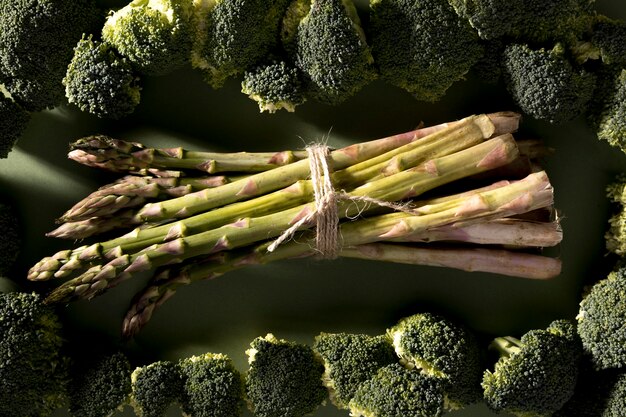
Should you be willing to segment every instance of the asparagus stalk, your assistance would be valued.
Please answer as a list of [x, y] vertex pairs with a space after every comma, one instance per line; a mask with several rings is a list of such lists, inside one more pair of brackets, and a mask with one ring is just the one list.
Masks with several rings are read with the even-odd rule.
[[108, 216], [114, 214], [120, 210], [140, 206], [151, 200], [161, 200], [185, 195], [198, 190], [220, 186], [232, 181], [229, 177], [224, 176], [186, 177], [152, 177], [127, 175], [111, 184], [101, 187], [77, 203], [59, 218], [57, 222], [72, 222], [84, 220], [99, 216]]
[[[86, 261], [91, 261], [111, 252], [116, 256], [120, 253], [143, 248], [153, 244], [160, 243], [167, 239], [205, 231], [241, 217], [245, 217], [254, 213], [258, 216], [274, 211], [282, 210], [302, 203], [301, 196], [307, 201], [302, 191], [302, 185], [296, 185], [296, 195], [291, 199], [284, 200], [282, 192], [267, 195], [210, 211], [184, 219], [172, 224], [152, 229], [136, 230], [129, 234], [114, 240], [81, 247], [71, 251], [63, 251], [41, 261], [30, 270], [29, 279], [38, 280], [67, 276], [76, 270], [84, 269]], [[365, 144], [379, 143], [385, 145], [377, 151], [382, 151], [391, 144], [399, 142], [408, 142], [418, 146], [424, 143], [424, 155], [420, 158], [414, 157], [414, 161], [419, 162], [431, 155], [444, 155], [450, 150], [449, 139], [457, 140], [461, 137], [457, 134], [457, 129], [452, 129], [447, 126], [438, 125], [435, 129], [421, 129], [412, 136], [426, 135], [422, 140], [410, 142], [405, 135], [371, 142]], [[501, 124], [510, 126], [511, 122], [503, 122], [509, 118], [517, 119], [513, 116], [473, 116], [452, 124], [456, 128], [474, 124], [472, 141], [481, 141], [482, 137], [493, 132], [491, 120], [497, 120]], [[352, 150], [335, 158], [346, 163], [346, 155], [355, 155], [361, 145], [353, 145]], [[237, 181], [221, 187], [201, 191], [204, 197], [215, 191], [219, 194], [221, 190], [238, 183]], [[398, 155], [397, 149], [393, 148], [388, 154], [388, 159]], [[290, 195], [294, 192], [294, 187], [288, 187], [284, 190]], [[268, 175], [277, 172], [281, 169], [277, 169], [260, 175]], [[185, 197], [198, 198], [198, 193], [193, 193]], [[180, 205], [182, 199], [169, 200]], [[431, 136], [435, 135], [439, 140], [433, 143]], [[439, 150], [435, 149], [438, 143], [443, 143]], [[140, 223], [144, 219], [137, 219], [135, 223]], [[274, 196], [279, 196], [278, 200], [274, 202]], [[367, 148], [368, 153], [376, 150]], [[297, 164], [292, 164], [284, 169], [292, 167]], [[205, 202], [204, 208], [210, 208]], [[155, 205], [148, 205], [148, 210]], [[163, 217], [156, 217], [157, 222]], [[450, 134], [439, 134], [447, 131]]]
[[[279, 168], [253, 175], [245, 179], [211, 189], [207, 189], [178, 198], [146, 205], [137, 215], [147, 221], [158, 221], [169, 218], [183, 218], [221, 206], [276, 190], [308, 177], [310, 173], [309, 162], [307, 158]], [[331, 170], [336, 171], [346, 169], [352, 165], [363, 163], [358, 167], [359, 172], [374, 164], [385, 163], [398, 154], [408, 152], [414, 147], [420, 147], [431, 140], [431, 134], [436, 136], [449, 135], [460, 139], [464, 135], [458, 131], [463, 125], [475, 125], [473, 132], [482, 139], [490, 137], [494, 133], [493, 123], [487, 115], [469, 117], [457, 122], [425, 131], [420, 130], [397, 136], [405, 140], [392, 140], [392, 143], [386, 143], [387, 139], [359, 144], [331, 152], [328, 159]], [[352, 176], [342, 177], [342, 173], [334, 172], [332, 180], [337, 187], [341, 187], [347, 182], [358, 185], [358, 180]], [[380, 173], [380, 167], [373, 172]], [[380, 162], [379, 156], [385, 160]]]
[[162, 149], [148, 148], [139, 143], [120, 140], [103, 135], [93, 135], [78, 140], [71, 144], [71, 150], [69, 158], [85, 165], [109, 170], [115, 172], [135, 172], [139, 170], [151, 168], [166, 169], [178, 169], [196, 170], [212, 174], [220, 172], [261, 172], [292, 163], [307, 157], [307, 153], [303, 151], [289, 151], [254, 153], [242, 152], [232, 153], [200, 152], [188, 150], [179, 147]]
[[[47, 298], [49, 303], [68, 302], [75, 299], [85, 298], [90, 299], [123, 281], [130, 278], [136, 272], [149, 270], [168, 263], [178, 262], [200, 255], [206, 255], [224, 250], [243, 247], [279, 234], [298, 214], [293, 209], [259, 218], [248, 218], [218, 229], [169, 242], [132, 255], [123, 255], [104, 265], [94, 266], [80, 276], [69, 281], [56, 288]], [[413, 215], [405, 213], [393, 213], [341, 224], [340, 232], [344, 245], [349, 246], [396, 238], [452, 223], [466, 222], [505, 217], [552, 205], [553, 201], [552, 190], [546, 175], [542, 172], [503, 187], [481, 193], [469, 199], [461, 199], [454, 205], [443, 203], [442, 211], [432, 210], [431, 214]], [[350, 213], [349, 204], [345, 213]], [[282, 217], [283, 224], [279, 224]]]
[[[459, 210], [457, 214], [446, 202], [439, 203], [449, 219], [442, 221], [435, 210], [423, 216], [408, 216], [404, 213], [380, 216], [348, 223], [342, 227], [343, 245], [339, 256], [355, 257], [397, 262], [451, 267], [459, 269], [498, 273], [517, 277], [541, 279], [553, 277], [560, 273], [560, 261], [546, 257], [499, 250], [443, 249], [416, 248], [397, 245], [374, 243], [388, 235], [397, 235], [399, 230], [414, 230], [391, 239], [397, 242], [409, 241], [455, 240], [465, 242], [483, 243], [483, 238], [471, 230], [493, 223], [518, 224], [523, 222], [504, 219], [466, 224], [469, 216], [475, 219], [510, 215], [514, 212], [552, 205], [552, 189], [544, 173], [536, 173], [519, 182], [495, 187], [487, 187], [480, 193], [476, 193], [470, 198], [491, 203], [494, 208], [481, 213], [462, 209], [468, 202], [468, 195], [459, 196], [455, 206]], [[251, 249], [214, 253], [202, 259], [180, 265], [162, 267], [148, 287], [137, 295], [124, 320], [123, 335], [130, 337], [137, 333], [150, 319], [155, 309], [172, 297], [180, 287], [202, 280], [214, 279], [228, 272], [250, 265], [260, 265], [279, 260], [312, 256], [316, 253], [310, 243], [314, 237], [309, 230], [297, 239], [285, 243], [272, 252], [268, 252], [269, 242], [261, 243]], [[489, 237], [489, 244], [512, 245], [519, 243], [517, 233], [499, 233], [494, 237]], [[560, 242], [561, 234], [557, 222], [550, 223], [552, 239], [538, 239], [534, 242], [542, 246]], [[395, 218], [395, 226], [389, 226], [384, 217]], [[405, 220], [419, 223], [411, 225], [402, 225]], [[379, 221], [383, 227], [372, 228]], [[351, 227], [350, 233], [345, 232], [346, 225]], [[476, 205], [485, 208], [484, 204]]]

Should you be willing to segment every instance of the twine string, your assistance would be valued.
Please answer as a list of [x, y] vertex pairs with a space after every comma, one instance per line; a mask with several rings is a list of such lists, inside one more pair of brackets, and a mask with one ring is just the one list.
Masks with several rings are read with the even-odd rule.
[[368, 203], [413, 215], [419, 215], [420, 213], [406, 205], [364, 196], [353, 196], [343, 191], [336, 191], [332, 183], [331, 172], [328, 161], [330, 150], [328, 146], [321, 144], [313, 144], [306, 148], [308, 155], [312, 182], [314, 193], [315, 208], [301, 218], [285, 231], [268, 246], [267, 250], [272, 253], [277, 247], [293, 237], [302, 227], [315, 221], [316, 225], [316, 249], [322, 259], [334, 259], [338, 257], [341, 247], [340, 242], [338, 204], [340, 200]]

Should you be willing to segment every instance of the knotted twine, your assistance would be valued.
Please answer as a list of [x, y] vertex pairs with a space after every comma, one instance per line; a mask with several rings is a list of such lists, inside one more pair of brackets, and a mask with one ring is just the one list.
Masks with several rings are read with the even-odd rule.
[[315, 220], [316, 224], [316, 249], [319, 253], [319, 257], [323, 259], [334, 259], [338, 257], [341, 249], [339, 233], [338, 201], [343, 200], [369, 203], [414, 215], [420, 215], [417, 211], [410, 208], [406, 205], [394, 203], [365, 196], [352, 196], [344, 191], [336, 191], [333, 185], [328, 160], [330, 153], [330, 147], [317, 143], [306, 147], [308, 157], [314, 194], [315, 208], [297, 221], [268, 246], [267, 250], [272, 253], [276, 248], [287, 240], [292, 238], [301, 227]]

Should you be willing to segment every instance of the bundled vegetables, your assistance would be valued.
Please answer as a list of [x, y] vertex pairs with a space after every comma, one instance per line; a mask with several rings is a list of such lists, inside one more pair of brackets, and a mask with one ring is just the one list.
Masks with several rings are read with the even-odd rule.
[[69, 157], [86, 164], [129, 174], [115, 183], [99, 189], [61, 217], [62, 225], [50, 235], [77, 239], [116, 229], [133, 229], [117, 237], [58, 253], [34, 265], [29, 272], [29, 280], [67, 279], [47, 296], [46, 303], [61, 303], [95, 297], [142, 271], [150, 271], [155, 277], [137, 297], [124, 322], [124, 335], [132, 336], [147, 323], [155, 308], [173, 295], [178, 287], [249, 265], [262, 264], [278, 260], [319, 255], [329, 258], [340, 256], [405, 263], [444, 266], [538, 279], [549, 278], [560, 274], [560, 260], [538, 254], [538, 248], [558, 245], [562, 236], [553, 212], [553, 191], [545, 172], [531, 169], [530, 159], [535, 157], [536, 148], [515, 140], [512, 135], [519, 125], [519, 114], [505, 112], [470, 116], [463, 119], [334, 150], [312, 146], [307, 152], [245, 153], [207, 153], [179, 149], [150, 149], [140, 144], [96, 136], [76, 141]]

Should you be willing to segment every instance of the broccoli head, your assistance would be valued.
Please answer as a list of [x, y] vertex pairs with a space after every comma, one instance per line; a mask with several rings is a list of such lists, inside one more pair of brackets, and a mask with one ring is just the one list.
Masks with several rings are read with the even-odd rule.
[[401, 416], [424, 417], [437, 417], [442, 415], [444, 411], [444, 397], [440, 379], [427, 376], [415, 370], [410, 370], [397, 363], [382, 367], [375, 376], [360, 385], [349, 404], [350, 415], [357, 417], [392, 417]]
[[245, 72], [242, 84], [242, 92], [258, 103], [261, 112], [265, 111], [272, 113], [280, 109], [284, 109], [290, 112], [295, 111], [295, 107], [303, 103], [305, 100], [301, 76], [299, 69], [283, 60], [272, 60], [272, 61], [258, 65]]
[[180, 401], [182, 394], [182, 379], [177, 365], [168, 361], [158, 361], [145, 366], [136, 368], [131, 375], [131, 384], [132, 388], [131, 403], [137, 415], [141, 417], [164, 417], [169, 406], [176, 402]]
[[43, 417], [51, 415], [55, 410], [65, 405], [66, 399], [67, 359], [62, 352], [64, 342], [61, 333], [61, 323], [55, 311], [50, 307], [43, 304], [40, 296], [34, 293], [11, 292], [0, 295], [0, 415], [15, 417]]
[[107, 417], [128, 403], [131, 392], [131, 367], [128, 359], [124, 353], [120, 352], [102, 355], [94, 359], [79, 359], [72, 365], [71, 378], [69, 386], [69, 412], [76, 417]]
[[626, 69], [615, 69], [607, 67], [603, 67], [598, 73], [598, 83], [589, 107], [587, 118], [595, 131], [598, 139], [606, 141], [612, 146], [617, 148], [626, 153]]
[[419, 100], [432, 102], [439, 100], [453, 83], [462, 79], [469, 70], [482, 56], [484, 51], [477, 34], [467, 21], [460, 18], [446, 0], [371, 0], [370, 34], [372, 52], [382, 79], [391, 84], [404, 89], [415, 96]]
[[626, 368], [626, 328], [624, 324], [626, 320], [626, 268], [622, 267], [612, 272], [605, 278], [595, 283], [581, 301], [578, 316], [578, 330], [585, 352], [591, 356], [593, 364], [597, 369], [620, 368]]
[[178, 364], [183, 381], [183, 389], [181, 401], [181, 408], [185, 414], [196, 417], [230, 417], [239, 415], [243, 407], [243, 383], [241, 375], [235, 368], [230, 358], [222, 354], [207, 353], [202, 355], [198, 355], [183, 359]]
[[64, 101], [64, 94], [62, 80], [71, 57], [73, 48], [84, 33], [89, 31], [99, 22], [100, 14], [93, 0], [1, 0], [0, 5], [0, 66], [0, 71], [3, 75], [3, 82], [15, 101], [28, 111], [39, 111], [57, 106]]
[[339, 408], [347, 409], [349, 403], [360, 384], [372, 378], [380, 368], [398, 362], [392, 345], [385, 336], [374, 337], [363, 334], [331, 333], [321, 333], [316, 337], [313, 348], [316, 354], [320, 356], [324, 364], [325, 369], [323, 378], [324, 384], [329, 390], [331, 402]]
[[257, 417], [300, 417], [313, 412], [327, 398], [327, 391], [322, 382], [322, 376], [324, 372], [324, 366], [316, 357], [313, 351], [309, 346], [285, 340], [277, 339], [273, 334], [269, 334], [264, 337], [258, 337], [251, 342], [250, 347], [246, 352], [248, 356], [249, 368], [245, 380], [245, 390], [249, 408]]
[[593, 74], [571, 64], [565, 54], [564, 48], [559, 44], [552, 49], [534, 49], [524, 44], [508, 44], [505, 49], [503, 55], [503, 77], [508, 90], [512, 98], [523, 112], [538, 119], [557, 124], [569, 121], [584, 113], [594, 92], [596, 78]]
[[611, 184], [607, 188], [607, 194], [609, 201], [615, 205], [619, 209], [609, 218], [609, 229], [605, 234], [606, 246], [606, 250], [619, 256], [626, 256], [626, 175], [621, 175]]
[[0, 85], [0, 158], [7, 158], [13, 147], [20, 137], [26, 128], [31, 118], [30, 113], [25, 110], [11, 98], [4, 94]]
[[518, 339], [511, 337], [499, 337], [492, 342], [491, 347], [501, 355], [495, 365], [495, 369], [485, 371], [482, 384], [484, 391], [484, 398], [488, 406], [495, 411], [505, 411], [520, 416], [548, 416], [561, 408], [572, 396], [576, 385], [580, 358], [582, 353], [580, 342], [576, 336], [574, 323], [563, 320], [557, 320], [546, 329], [531, 330]]
[[123, 57], [127, 58], [141, 74], [158, 75], [169, 73], [182, 67], [189, 62], [191, 50], [192, 35], [193, 31], [192, 24], [193, 5], [191, 0], [133, 0], [129, 4], [109, 15], [102, 29], [102, 36], [103, 40], [113, 46]]
[[388, 336], [392, 342], [402, 364], [409, 368], [417, 368], [421, 373], [442, 380], [442, 385], [446, 394], [446, 409], [457, 409], [476, 402], [480, 400], [481, 396], [480, 384], [483, 371], [480, 356], [480, 351], [477, 340], [469, 330], [445, 317], [430, 313], [420, 313], [402, 319], [394, 326], [387, 331]]
[[498, 0], [448, 0], [460, 17], [467, 20], [476, 31], [481, 39], [490, 40], [512, 36], [521, 26], [521, 22], [525, 14], [524, 7], [524, 0], [510, 0], [505, 2]]
[[[284, 33], [293, 33], [293, 44], [285, 46], [287, 50], [293, 50], [293, 59], [304, 75], [307, 94], [315, 100], [332, 105], [341, 103], [355, 94], [377, 77], [373, 59], [358, 15], [352, 0], [312, 0], [306, 14], [298, 21], [293, 17], [299, 14], [291, 12], [286, 15], [284, 26], [297, 24], [296, 28], [289, 29], [283, 28]], [[300, 12], [308, 8], [299, 4], [303, 1], [298, 0], [290, 7]]]
[[198, 1], [194, 20], [197, 30], [194, 37], [191, 59], [192, 66], [204, 72], [206, 81], [214, 88], [220, 88], [229, 77], [242, 73], [263, 59], [279, 44], [280, 32], [280, 23], [290, 0], [219, 0], [209, 1]]
[[9, 204], [0, 202], [0, 230], [2, 230], [2, 237], [0, 240], [0, 276], [6, 276], [13, 267], [20, 252], [21, 243], [19, 227], [19, 222], [14, 208]]
[[626, 24], [622, 21], [609, 18], [603, 15], [598, 15], [594, 21], [590, 33], [571, 45], [571, 51], [573, 55], [578, 63], [584, 63], [588, 61], [599, 61], [603, 64], [622, 68], [626, 67]]
[[618, 417], [626, 415], [626, 374], [612, 369], [610, 370], [598, 371], [593, 368], [593, 364], [588, 359], [588, 357], [584, 357], [580, 367], [579, 376], [574, 394], [570, 400], [559, 410], [552, 417]]
[[139, 79], [129, 61], [119, 56], [114, 48], [108, 43], [95, 40], [90, 36], [80, 40], [75, 49], [73, 58], [67, 68], [67, 72], [63, 80], [68, 101], [82, 110], [103, 118], [119, 119], [133, 112], [140, 101], [140, 92]]

